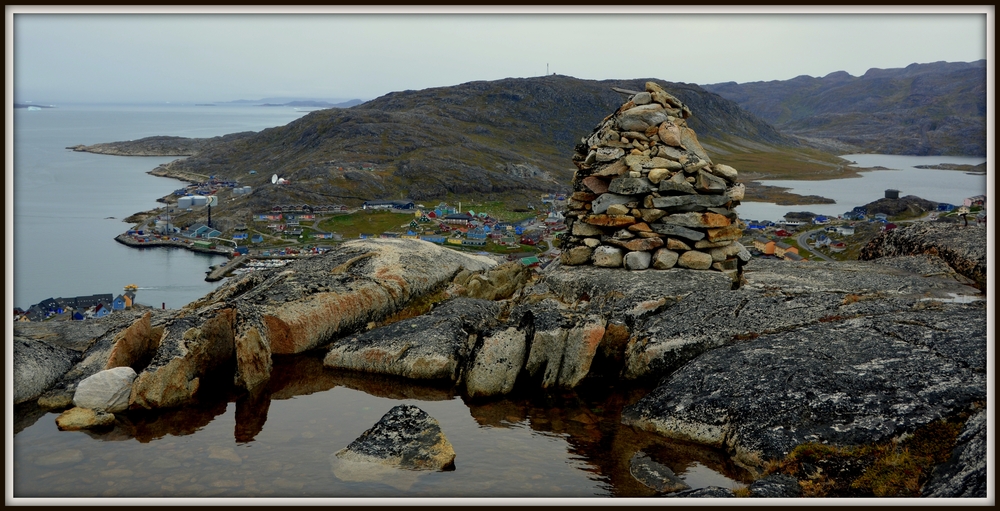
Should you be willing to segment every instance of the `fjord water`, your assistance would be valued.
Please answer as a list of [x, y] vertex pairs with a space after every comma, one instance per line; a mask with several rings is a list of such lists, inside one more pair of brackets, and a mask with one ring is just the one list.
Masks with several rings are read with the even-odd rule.
[[790, 193], [821, 196], [835, 200], [834, 204], [779, 205], [772, 203], [744, 201], [737, 209], [740, 217], [746, 220], [781, 221], [786, 213], [796, 211], [808, 211], [818, 214], [836, 217], [857, 207], [873, 202], [883, 197], [886, 189], [899, 189], [899, 197], [913, 195], [929, 201], [961, 205], [963, 200], [968, 197], [987, 194], [987, 176], [954, 170], [923, 169], [916, 166], [936, 165], [944, 163], [971, 165], [979, 165], [987, 160], [982, 157], [945, 156], [910, 156], [867, 154], [848, 154], [840, 157], [856, 163], [852, 167], [865, 168], [883, 167], [890, 170], [861, 171], [857, 177], [829, 180], [764, 180], [758, 181], [764, 185], [788, 188]]
[[285, 124], [304, 114], [290, 108], [268, 107], [205, 107], [170, 105], [61, 105], [57, 108], [36, 110], [14, 109], [13, 237], [13, 277], [14, 305], [24, 309], [45, 299], [103, 293], [120, 294], [126, 284], [138, 285], [137, 302], [158, 307], [178, 308], [204, 295], [217, 285], [203, 281], [208, 267], [223, 261], [223, 257], [169, 249], [135, 249], [116, 243], [113, 238], [131, 226], [121, 221], [133, 213], [157, 208], [156, 199], [186, 185], [181, 181], [147, 175], [148, 171], [175, 157], [123, 157], [74, 152], [65, 147], [137, 139], [155, 135], [209, 137], [242, 131], [254, 131]]

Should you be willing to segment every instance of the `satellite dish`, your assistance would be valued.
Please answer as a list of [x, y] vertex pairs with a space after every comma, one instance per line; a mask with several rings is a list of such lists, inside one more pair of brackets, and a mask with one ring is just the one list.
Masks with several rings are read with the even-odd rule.
[[278, 180], [278, 178], [277, 174], [273, 174], [271, 180], [272, 184], [276, 184]]
[[218, 196], [214, 195], [212, 195], [208, 197], [207, 205], [210, 206], [217, 206], [218, 202]]

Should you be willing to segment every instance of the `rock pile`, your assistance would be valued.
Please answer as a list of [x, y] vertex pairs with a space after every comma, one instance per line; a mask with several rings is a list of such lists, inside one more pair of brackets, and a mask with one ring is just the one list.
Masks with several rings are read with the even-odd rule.
[[613, 114], [604, 119], [577, 148], [573, 160], [577, 167], [566, 218], [567, 230], [564, 236], [561, 263], [568, 265], [591, 264], [602, 267], [622, 267], [633, 270], [652, 268], [667, 269], [677, 266], [684, 268], [723, 271], [738, 282], [741, 265], [749, 260], [750, 254], [738, 241], [744, 229], [734, 210], [744, 196], [745, 186], [736, 182], [737, 171], [732, 167], [712, 161], [684, 120], [692, 115], [689, 108], [654, 82], [646, 82], [645, 92], [636, 92]]

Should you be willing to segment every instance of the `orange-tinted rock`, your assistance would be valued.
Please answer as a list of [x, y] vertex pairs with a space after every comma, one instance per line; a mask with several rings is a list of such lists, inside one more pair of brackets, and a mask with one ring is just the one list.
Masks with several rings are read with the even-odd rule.
[[147, 312], [127, 328], [116, 335], [113, 347], [104, 368], [108, 369], [127, 366], [140, 371], [144, 365], [151, 360], [159, 345], [163, 332], [162, 328], [152, 328], [150, 324], [151, 312]]
[[[596, 194], [602, 194], [608, 191], [608, 182], [605, 180], [595, 176], [590, 176], [583, 179], [582, 183], [588, 188]], [[590, 199], [578, 199], [581, 200], [588, 200], [592, 201], [595, 196]], [[574, 199], [576, 195], [574, 194]]]
[[593, 225], [608, 227], [623, 227], [631, 225], [637, 222], [636, 218], [626, 215], [591, 215], [583, 218], [583, 222]]
[[731, 226], [714, 229], [708, 229], [706, 232], [706, 239], [711, 242], [737, 240], [741, 238], [743, 231], [736, 225], [729, 225]]

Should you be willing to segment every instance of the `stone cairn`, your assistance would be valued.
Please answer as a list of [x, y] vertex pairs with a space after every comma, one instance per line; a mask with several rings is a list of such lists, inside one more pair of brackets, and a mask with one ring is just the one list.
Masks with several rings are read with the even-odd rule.
[[749, 261], [750, 253], [739, 242], [744, 227], [734, 210], [744, 196], [745, 187], [736, 181], [738, 172], [732, 167], [712, 161], [684, 120], [691, 116], [690, 109], [654, 82], [646, 82], [644, 92], [614, 90], [631, 94], [630, 99], [598, 125], [590, 136], [577, 145], [573, 160], [577, 168], [566, 216], [567, 231], [563, 234], [561, 263], [565, 265], [591, 264], [601, 267], [623, 267], [630, 270], [682, 268], [723, 271], [738, 283], [743, 263]]

